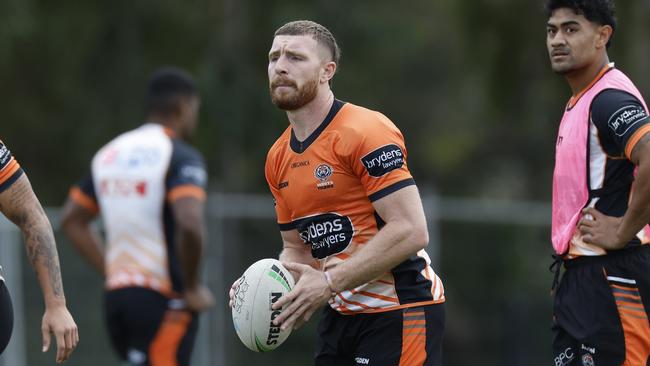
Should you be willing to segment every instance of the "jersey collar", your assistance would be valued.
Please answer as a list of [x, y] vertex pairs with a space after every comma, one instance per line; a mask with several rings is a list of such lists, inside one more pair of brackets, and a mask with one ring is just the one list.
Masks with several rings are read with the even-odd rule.
[[575, 95], [571, 97], [567, 105], [567, 110], [571, 110], [578, 102], [584, 94], [588, 91], [608, 72], [614, 69], [614, 63], [612, 62], [607, 64], [603, 67], [592, 81], [583, 89]]
[[302, 142], [297, 139], [294, 133], [293, 129], [291, 129], [290, 147], [296, 153], [300, 154], [304, 152], [319, 136], [324, 130], [328, 126], [345, 103], [335, 98], [334, 101], [327, 115], [321, 124], [317, 128], [314, 132], [313, 132]]
[[177, 134], [170, 128], [159, 123], [155, 122], [148, 121], [143, 124], [143, 126], [160, 126], [163, 130], [163, 131], [168, 137], [172, 138], [176, 138], [177, 136]]

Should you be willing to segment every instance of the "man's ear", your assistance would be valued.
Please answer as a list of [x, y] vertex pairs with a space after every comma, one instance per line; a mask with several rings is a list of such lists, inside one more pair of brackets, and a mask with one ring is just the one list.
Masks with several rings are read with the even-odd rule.
[[597, 45], [596, 43], [597, 48], [601, 48], [606, 47], [613, 33], [613, 28], [609, 25], [601, 25], [603, 26], [599, 26], [598, 31], [597, 29], [598, 34]]
[[336, 72], [337, 66], [336, 62], [331, 61], [326, 63], [325, 63], [320, 79], [321, 83], [326, 83], [330, 81], [334, 76]]

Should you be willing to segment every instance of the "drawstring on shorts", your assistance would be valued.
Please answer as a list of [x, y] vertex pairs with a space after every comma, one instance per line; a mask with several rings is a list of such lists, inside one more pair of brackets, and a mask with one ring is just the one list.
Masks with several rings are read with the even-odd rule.
[[554, 275], [554, 276], [551, 289], [551, 294], [553, 295], [559, 283], [560, 277], [561, 268], [564, 261], [563, 257], [559, 255], [553, 253], [552, 258], [553, 258], [553, 262], [549, 267], [549, 271], [555, 274]]

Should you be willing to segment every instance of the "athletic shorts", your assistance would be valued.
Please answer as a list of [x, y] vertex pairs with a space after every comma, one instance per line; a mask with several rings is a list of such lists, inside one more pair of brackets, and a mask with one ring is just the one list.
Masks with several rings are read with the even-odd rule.
[[13, 328], [13, 309], [10, 295], [8, 290], [2, 277], [0, 277], [0, 354], [2, 354], [8, 344], [11, 337], [12, 332]]
[[105, 319], [112, 344], [119, 356], [133, 366], [145, 366], [168, 365], [189, 366], [191, 354], [198, 326], [196, 314], [184, 309], [181, 300], [170, 299], [155, 291], [144, 288], [124, 288], [105, 292]]
[[553, 335], [554, 366], [576, 365], [593, 366], [643, 366], [650, 365], [650, 324], [648, 318], [650, 311], [650, 244], [614, 252], [605, 256], [591, 257], [582, 257], [565, 261], [566, 271], [557, 290], [554, 302]]
[[385, 366], [442, 366], [442, 339], [445, 321], [444, 303], [437, 304], [378, 313], [350, 315], [342, 315], [328, 306], [324, 310], [318, 328], [315, 362], [316, 366], [345, 366], [362, 365]]

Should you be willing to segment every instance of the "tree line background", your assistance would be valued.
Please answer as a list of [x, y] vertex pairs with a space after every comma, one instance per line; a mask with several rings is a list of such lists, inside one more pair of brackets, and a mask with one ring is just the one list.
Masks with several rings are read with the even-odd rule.
[[[60, 206], [71, 184], [87, 173], [92, 154], [115, 135], [143, 123], [143, 98], [148, 75], [160, 65], [174, 65], [187, 69], [198, 81], [203, 102], [198, 130], [192, 142], [205, 156], [210, 174], [210, 191], [267, 194], [263, 168], [266, 151], [288, 124], [285, 115], [269, 102], [266, 68], [267, 54], [275, 29], [289, 20], [312, 19], [330, 28], [342, 49], [342, 60], [332, 88], [337, 98], [384, 112], [403, 131], [409, 151], [409, 166], [421, 189], [449, 196], [549, 202], [556, 129], [570, 91], [563, 79], [551, 72], [545, 46], [545, 18], [542, 1], [491, 0], [478, 2], [465, 0], [411, 1], [401, 4], [392, 1], [288, 0], [84, 1], [4, 0], [0, 2], [0, 94], [3, 118], [0, 136], [22, 164], [44, 206]], [[440, 272], [449, 294], [445, 356], [448, 365], [503, 365], [548, 364], [550, 360], [550, 274], [546, 271], [551, 251], [548, 230], [442, 222]], [[609, 57], [634, 80], [646, 97], [650, 91], [650, 73], [647, 67], [650, 2], [629, 0], [617, 2], [618, 25]], [[91, 270], [74, 255], [64, 238], [59, 237], [65, 284], [71, 308], [88, 319], [81, 329], [87, 334], [102, 334], [101, 312], [78, 303], [83, 296], [74, 294], [86, 279], [66, 274]], [[70, 365], [115, 364], [111, 354], [100, 358], [91, 341], [83, 340]], [[275, 254], [279, 249], [279, 237], [271, 224], [258, 235], [265, 239], [244, 243], [253, 252]], [[291, 352], [310, 355], [314, 329], [304, 330], [305, 343], [287, 344], [284, 357], [291, 363]], [[30, 321], [28, 346], [38, 349], [38, 319]], [[241, 259], [230, 265], [228, 283], [251, 263]], [[40, 311], [37, 288], [30, 291], [29, 306]], [[52, 357], [31, 356], [30, 365], [50, 364]], [[237, 364], [247, 364], [244, 350]], [[32, 279], [25, 279], [28, 286], [35, 287]]]

